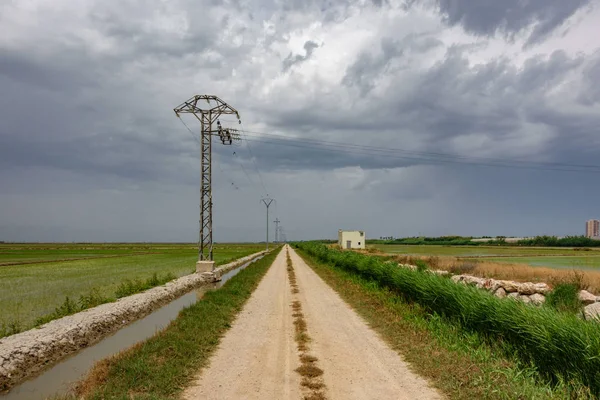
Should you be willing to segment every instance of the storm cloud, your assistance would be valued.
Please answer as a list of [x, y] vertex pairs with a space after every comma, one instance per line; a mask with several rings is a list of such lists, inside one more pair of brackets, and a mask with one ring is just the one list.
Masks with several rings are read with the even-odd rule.
[[570, 1], [554, 0], [508, 0], [499, 2], [492, 0], [475, 1], [463, 0], [436, 0], [440, 12], [448, 24], [453, 25], [461, 24], [467, 31], [483, 35], [493, 35], [500, 32], [511, 38], [516, 34], [528, 28], [532, 28], [525, 44], [532, 44], [542, 40], [562, 25], [579, 10], [591, 4], [592, 0], [574, 0]]
[[596, 44], [587, 40], [591, 28], [600, 23], [597, 1], [465, 2], [461, 0], [423, 4], [399, 2], [264, 1], [222, 2], [180, 0], [172, 2], [113, 1], [8, 2], [0, 6], [0, 88], [0, 240], [195, 240], [199, 173], [198, 122], [189, 116], [175, 117], [173, 107], [195, 94], [216, 94], [240, 111], [242, 122], [223, 116], [222, 124], [242, 129], [246, 140], [231, 147], [215, 145], [215, 234], [218, 240], [262, 240], [265, 211], [258, 199], [267, 195], [277, 198], [276, 212], [292, 239], [335, 236], [338, 228], [362, 228], [372, 236], [427, 234], [578, 234], [585, 219], [600, 216], [596, 202], [600, 189], [588, 184], [598, 173], [573, 165], [599, 165], [600, 127], [600, 53]]

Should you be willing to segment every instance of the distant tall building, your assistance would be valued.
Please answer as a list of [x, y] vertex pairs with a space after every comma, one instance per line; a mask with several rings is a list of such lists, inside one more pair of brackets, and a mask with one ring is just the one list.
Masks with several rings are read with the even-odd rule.
[[586, 223], [586, 237], [594, 238], [596, 237], [600, 237], [600, 221], [598, 220], [588, 220]]

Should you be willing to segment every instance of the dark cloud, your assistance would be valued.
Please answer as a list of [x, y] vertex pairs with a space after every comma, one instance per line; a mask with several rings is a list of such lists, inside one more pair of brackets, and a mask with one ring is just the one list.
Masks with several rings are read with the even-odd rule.
[[[401, 58], [406, 54], [407, 57], [417, 56], [432, 49], [442, 45], [441, 41], [427, 34], [409, 34], [401, 40], [397, 40], [389, 37], [382, 38], [380, 42], [380, 51], [373, 53], [372, 50], [361, 53], [353, 64], [348, 67], [342, 80], [342, 84], [348, 86], [355, 86], [360, 88], [360, 92], [363, 96], [373, 89], [378, 78], [385, 77], [388, 69], [393, 61]], [[398, 67], [402, 68], [402, 64]]]
[[[486, 203], [500, 209], [512, 199], [524, 199], [532, 204], [552, 195], [552, 176], [542, 171], [524, 171], [451, 163], [433, 153], [453, 153], [459, 156], [597, 164], [600, 95], [595, 84], [600, 78], [599, 57], [560, 50], [539, 55], [528, 53], [521, 62], [490, 50], [486, 41], [452, 31], [451, 46], [437, 14], [395, 14], [387, 2], [294, 1], [234, 2], [202, 1], [146, 2], [130, 0], [77, 3], [65, 8], [51, 6], [34, 12], [13, 1], [0, 18], [5, 33], [0, 39], [0, 164], [0, 239], [43, 240], [194, 240], [196, 229], [199, 166], [196, 119], [185, 119], [192, 134], [175, 118], [172, 108], [194, 94], [215, 93], [240, 110], [245, 129], [297, 138], [295, 142], [282, 142], [271, 136], [250, 133], [250, 143], [235, 147], [214, 146], [215, 202], [218, 240], [261, 240], [265, 208], [257, 200], [267, 192], [279, 200], [278, 217], [287, 221], [291, 238], [326, 237], [348, 224], [378, 234], [452, 233], [491, 234], [479, 221], [489, 213]], [[478, 5], [439, 3], [450, 24], [464, 24], [468, 31], [487, 36], [499, 31], [509, 35], [532, 26], [539, 39], [585, 3], [543, 3], [533, 0], [520, 11], [497, 9], [490, 16]], [[498, 222], [515, 224], [517, 233], [528, 227], [519, 224], [519, 213], [537, 212], [536, 208], [515, 200]], [[580, 190], [590, 175], [556, 175], [571, 191]], [[551, 198], [547, 211], [556, 214], [577, 196]], [[291, 43], [304, 42], [304, 55], [290, 52]], [[351, 146], [327, 145], [310, 139], [346, 144]], [[591, 188], [585, 196], [597, 197], [598, 191]], [[583, 210], [569, 214], [582, 220]], [[591, 211], [591, 203], [581, 201], [581, 206]], [[389, 149], [385, 153], [365, 146]]]
[[[408, 140], [409, 146], [402, 146], [403, 138], [409, 138], [408, 132], [418, 132], [416, 151], [469, 153], [473, 138], [483, 139], [477, 150], [489, 156], [506, 157], [532, 155], [534, 159], [551, 158], [576, 163], [577, 159], [570, 159], [562, 153], [574, 143], [588, 141], [594, 134], [594, 125], [600, 124], [600, 117], [592, 113], [572, 114], [555, 106], [556, 90], [570, 84], [572, 74], [584, 64], [585, 59], [581, 56], [573, 58], [558, 50], [547, 57], [535, 56], [525, 61], [522, 68], [516, 68], [506, 57], [473, 66], [470, 65], [463, 50], [451, 48], [442, 61], [411, 76], [410, 82], [394, 79], [395, 71], [390, 71], [388, 65], [393, 58], [402, 57], [402, 50], [386, 41], [377, 57], [367, 53], [359, 54], [357, 61], [349, 67], [342, 81], [348, 88], [347, 97], [357, 96], [360, 100], [353, 110], [336, 110], [336, 106], [321, 102], [272, 115], [270, 123], [285, 131], [302, 131], [307, 138], [323, 138], [323, 131], [336, 133], [338, 143], [342, 132], [349, 142], [386, 147], [403, 148], [409, 152], [385, 156], [367, 150], [357, 149], [347, 151], [344, 156], [326, 153], [337, 149], [327, 146], [291, 143], [300, 149], [277, 151], [281, 157], [268, 157], [273, 161], [278, 160], [289, 168], [297, 160], [296, 168], [305, 168], [311, 164], [315, 169], [359, 165], [366, 169], [401, 167], [414, 164], [437, 163], [435, 159], [425, 159], [411, 151], [414, 141]], [[382, 101], [368, 94], [382, 81], [387, 88]], [[586, 71], [593, 73], [596, 63]], [[351, 94], [355, 85], [358, 91], [357, 95]], [[283, 146], [275, 141], [268, 146]], [[302, 156], [293, 158], [294, 151]], [[392, 147], [388, 143], [400, 143]]]
[[286, 72], [295, 65], [299, 65], [309, 59], [312, 55], [315, 49], [319, 47], [317, 43], [310, 41], [306, 41], [303, 47], [305, 51], [305, 55], [294, 55], [290, 52], [288, 56], [283, 60], [282, 65], [282, 71]]
[[591, 62], [583, 71], [583, 87], [579, 99], [580, 103], [587, 106], [591, 106], [600, 103], [600, 85], [597, 83], [600, 82], [600, 53], [595, 54], [595, 61]]
[[[503, 1], [487, 0], [474, 1], [466, 0], [435, 0], [446, 22], [452, 25], [462, 25], [467, 31], [482, 35], [490, 36], [500, 32], [510, 36], [532, 26], [534, 26], [528, 40], [528, 45], [538, 42], [559, 27], [577, 11], [584, 6], [591, 4], [591, 0], [530, 0], [526, 1], [518, 0], [507, 0]], [[412, 4], [417, 3], [410, 0]]]

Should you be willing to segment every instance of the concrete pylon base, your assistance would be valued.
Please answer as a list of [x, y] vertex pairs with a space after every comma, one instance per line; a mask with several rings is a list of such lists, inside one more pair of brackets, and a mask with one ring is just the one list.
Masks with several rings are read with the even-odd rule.
[[196, 273], [199, 273], [212, 272], [214, 267], [215, 261], [202, 260], [201, 261], [197, 261], [196, 266]]
[[221, 274], [220, 271], [215, 270], [217, 271], [209, 272], [205, 272], [200, 274], [206, 282], [212, 283], [217, 282], [222, 280]]

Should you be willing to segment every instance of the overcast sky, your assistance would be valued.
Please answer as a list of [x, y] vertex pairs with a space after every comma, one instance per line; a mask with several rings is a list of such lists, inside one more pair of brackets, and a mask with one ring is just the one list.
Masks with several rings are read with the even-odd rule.
[[[172, 0], [3, 0], [0, 7], [0, 241], [197, 241], [199, 186], [199, 146], [173, 112], [174, 107], [196, 94], [216, 94], [241, 112], [242, 125], [229, 116], [222, 124], [247, 130], [249, 140], [234, 148], [215, 144], [214, 185], [214, 232], [216, 241], [264, 241], [265, 207], [259, 200], [267, 194], [277, 200], [268, 219], [280, 219], [289, 239], [334, 238], [339, 228], [366, 230], [367, 236], [584, 234], [585, 219], [600, 218], [600, 173], [572, 165], [600, 166], [600, 2], [595, 0], [434, 0], [430, 1]], [[182, 119], [198, 134], [200, 124], [188, 116]], [[309, 140], [359, 145], [351, 148]], [[265, 134], [295, 138], [287, 142]]]

